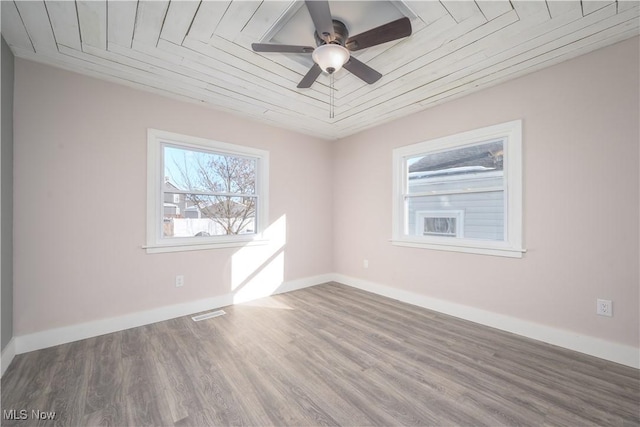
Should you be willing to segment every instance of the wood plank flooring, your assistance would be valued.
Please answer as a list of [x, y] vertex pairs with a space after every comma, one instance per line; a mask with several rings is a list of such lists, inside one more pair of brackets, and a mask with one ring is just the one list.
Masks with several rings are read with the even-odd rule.
[[[331, 283], [226, 308], [227, 315], [199, 322], [184, 317], [16, 356], [2, 379], [2, 410], [27, 410], [27, 420], [1, 420], [3, 426], [57, 425], [164, 426], [214, 425], [289, 426], [448, 425], [623, 426], [640, 425], [640, 371], [381, 297], [335, 283]], [[31, 419], [32, 410], [56, 411], [55, 421]]]

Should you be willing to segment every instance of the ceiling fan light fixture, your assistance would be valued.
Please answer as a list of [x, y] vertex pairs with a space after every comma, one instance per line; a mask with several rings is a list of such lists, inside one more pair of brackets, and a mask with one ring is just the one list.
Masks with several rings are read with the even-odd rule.
[[317, 47], [312, 54], [312, 58], [317, 65], [325, 72], [331, 74], [340, 70], [350, 57], [350, 52], [343, 46], [336, 44], [325, 44]]

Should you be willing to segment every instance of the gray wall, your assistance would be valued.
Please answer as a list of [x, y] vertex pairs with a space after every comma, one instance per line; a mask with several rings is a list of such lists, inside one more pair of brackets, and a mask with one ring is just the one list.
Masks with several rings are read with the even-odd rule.
[[0, 178], [1, 218], [0, 231], [1, 315], [0, 348], [4, 349], [13, 336], [13, 100], [14, 78], [14, 57], [3, 37], [1, 43], [1, 127]]

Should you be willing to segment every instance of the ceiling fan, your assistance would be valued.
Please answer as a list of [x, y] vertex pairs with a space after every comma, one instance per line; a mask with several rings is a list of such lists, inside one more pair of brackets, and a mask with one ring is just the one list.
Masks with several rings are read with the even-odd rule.
[[349, 53], [391, 41], [410, 36], [412, 32], [410, 20], [404, 17], [364, 32], [350, 38], [345, 23], [332, 18], [328, 0], [306, 0], [305, 2], [315, 27], [315, 35], [317, 47], [261, 43], [252, 43], [252, 49], [257, 52], [292, 53], [312, 54], [314, 64], [296, 87], [301, 88], [309, 88], [323, 71], [331, 75], [343, 67], [370, 85], [383, 77], [380, 73], [353, 57]]

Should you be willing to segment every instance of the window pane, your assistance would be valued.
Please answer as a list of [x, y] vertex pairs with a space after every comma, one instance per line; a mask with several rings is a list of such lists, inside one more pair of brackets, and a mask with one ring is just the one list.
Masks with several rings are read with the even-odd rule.
[[490, 192], [478, 192], [432, 196], [411, 197], [407, 199], [407, 227], [406, 234], [412, 236], [445, 236], [472, 239], [504, 241], [504, 191], [492, 191]]
[[450, 150], [412, 157], [407, 160], [408, 176], [408, 193], [419, 193], [435, 191], [462, 190], [496, 187], [503, 188], [503, 140], [496, 141], [461, 147]]
[[255, 194], [256, 182], [256, 159], [181, 148], [165, 145], [163, 149], [165, 182], [165, 191], [179, 190], [215, 193]]
[[[256, 197], [205, 196], [190, 194], [165, 193], [163, 224], [163, 237], [167, 238], [178, 237], [201, 237], [242, 234], [256, 234]], [[175, 203], [175, 196], [179, 197], [178, 203]]]

